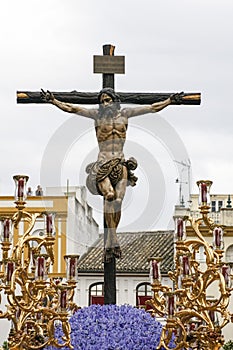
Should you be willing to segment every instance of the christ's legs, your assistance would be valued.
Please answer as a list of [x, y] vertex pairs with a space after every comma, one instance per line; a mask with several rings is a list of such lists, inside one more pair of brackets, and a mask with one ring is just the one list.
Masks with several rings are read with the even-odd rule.
[[123, 168], [122, 178], [117, 184], [115, 188], [115, 199], [114, 203], [115, 211], [114, 209], [115, 215], [115, 219], [116, 227], [117, 229], [121, 216], [121, 211], [122, 203], [126, 190], [127, 182], [127, 178], [128, 172], [126, 167], [124, 165]]
[[106, 225], [109, 231], [108, 234], [106, 244], [106, 248], [114, 248], [114, 247], [119, 245], [117, 240], [116, 231], [117, 226], [118, 222], [116, 222], [116, 220], [115, 216], [116, 216], [114, 201], [110, 201], [104, 200], [104, 216]]
[[[121, 256], [120, 246], [118, 242], [116, 230], [120, 221], [122, 201], [124, 197], [126, 189], [127, 181], [127, 168], [123, 166], [122, 178], [117, 184], [115, 188], [114, 200], [107, 200], [105, 195], [104, 206], [104, 212], [105, 222], [108, 230], [105, 245], [105, 250], [106, 254], [105, 258], [107, 259], [113, 255], [117, 257]], [[108, 187], [110, 181], [107, 177], [105, 183], [101, 183], [103, 189], [109, 194], [111, 187], [111, 182]], [[106, 191], [107, 187], [109, 190], [108, 192]]]
[[116, 215], [114, 201], [112, 201], [104, 200], [104, 216], [107, 232], [107, 234], [105, 244], [105, 260], [107, 261], [109, 260], [114, 256], [119, 258], [121, 255], [120, 245], [119, 245], [116, 232], [117, 224], [116, 217], [117, 213]]
[[105, 179], [99, 182], [98, 183], [98, 187], [100, 191], [106, 200], [110, 201], [113, 200], [115, 195], [114, 190], [109, 178], [107, 176]]

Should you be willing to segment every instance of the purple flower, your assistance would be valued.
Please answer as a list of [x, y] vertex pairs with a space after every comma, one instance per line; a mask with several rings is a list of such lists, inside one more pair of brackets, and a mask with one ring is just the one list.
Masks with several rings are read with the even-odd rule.
[[[143, 309], [138, 309], [128, 305], [116, 306], [118, 305], [91, 305], [91, 306], [80, 309], [70, 318], [71, 332], [71, 343], [74, 347], [74, 350], [155, 350], [159, 343], [162, 326], [160, 322], [159, 322]], [[62, 331], [60, 327], [56, 327], [56, 336], [59, 340], [62, 336]], [[45, 349], [48, 350], [56, 350], [57, 348], [50, 346]], [[68, 350], [68, 347], [63, 347], [62, 350]]]

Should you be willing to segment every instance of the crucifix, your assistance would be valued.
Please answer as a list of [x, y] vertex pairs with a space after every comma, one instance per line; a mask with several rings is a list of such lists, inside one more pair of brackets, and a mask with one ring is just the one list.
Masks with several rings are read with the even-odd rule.
[[[115, 47], [112, 45], [103, 45], [103, 56], [94, 56], [94, 73], [101, 73], [103, 77], [103, 87], [100, 92], [92, 93], [72, 91], [73, 92], [52, 92], [43, 90], [40, 92], [17, 91], [17, 103], [51, 103], [65, 112], [72, 113], [88, 118], [93, 119], [95, 125], [96, 135], [99, 147], [99, 152], [97, 161], [92, 163], [87, 166], [86, 170], [88, 174], [87, 179], [87, 186], [91, 193], [103, 196], [104, 208], [104, 304], [116, 304], [116, 258], [120, 258], [121, 252], [117, 237], [117, 229], [121, 215], [121, 208], [127, 185], [135, 186], [137, 179], [133, 172], [137, 166], [137, 162], [133, 157], [125, 159], [123, 151], [125, 141], [129, 118], [150, 113], [154, 113], [159, 111], [170, 105], [184, 104], [191, 105], [196, 105], [200, 104], [200, 93], [129, 93], [115, 92], [114, 87], [114, 74], [124, 74], [124, 56], [114, 56], [114, 51]], [[86, 108], [79, 106], [83, 104], [97, 104], [100, 108]], [[140, 106], [120, 108], [122, 103], [127, 104], [136, 104]]]

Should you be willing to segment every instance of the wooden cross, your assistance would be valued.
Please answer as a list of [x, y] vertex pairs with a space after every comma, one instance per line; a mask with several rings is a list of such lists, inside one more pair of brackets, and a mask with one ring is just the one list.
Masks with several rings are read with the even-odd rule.
[[[94, 56], [94, 73], [101, 73], [103, 77], [103, 88], [108, 87], [114, 89], [114, 74], [125, 74], [124, 56], [114, 56], [114, 51], [115, 47], [112, 45], [103, 45], [103, 56]], [[109, 262], [104, 262], [104, 304], [116, 304], [116, 260], [114, 256]], [[156, 102], [162, 101], [170, 97], [172, 93], [134, 93], [136, 92], [129, 93], [117, 92], [120, 98], [121, 103], [130, 104], [144, 104], [149, 105]], [[81, 92], [73, 91], [71, 92], [52, 92], [56, 99], [65, 102], [76, 104], [84, 104], [86, 105], [99, 103], [97, 97], [99, 92]], [[41, 92], [19, 91], [17, 93], [17, 103], [46, 103], [46, 101], [41, 98]], [[172, 104], [199, 105], [201, 100], [201, 93], [184, 93], [179, 103], [174, 101]], [[107, 231], [107, 226], [104, 220], [104, 240], [106, 243]]]
[[[103, 77], [103, 87], [110, 87], [114, 89], [114, 74], [125, 74], [124, 60], [124, 56], [114, 56], [114, 46], [110, 45], [103, 45], [103, 56], [94, 56], [94, 73], [102, 73]], [[121, 104], [136, 104], [147, 105], [167, 99], [172, 93], [155, 93], [133, 92], [128, 93], [126, 92], [117, 92], [120, 98]], [[87, 105], [92, 104], [98, 104], [98, 99], [97, 97], [99, 92], [84, 92], [73, 91], [69, 92], [52, 92], [59, 101], [77, 104], [83, 104]], [[21, 91], [17, 91], [17, 103], [47, 103], [41, 97], [41, 92]], [[173, 105], [179, 104], [188, 105], [199, 105], [201, 101], [201, 93], [184, 93], [181, 102], [172, 102]]]

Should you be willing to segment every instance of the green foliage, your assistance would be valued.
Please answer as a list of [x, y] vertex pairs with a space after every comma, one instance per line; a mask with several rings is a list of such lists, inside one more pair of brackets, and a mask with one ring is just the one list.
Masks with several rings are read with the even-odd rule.
[[233, 341], [231, 340], [228, 341], [228, 342], [223, 345], [223, 350], [233, 350]]
[[9, 350], [8, 344], [7, 341], [4, 341], [3, 345], [2, 346], [3, 349], [5, 350]]

